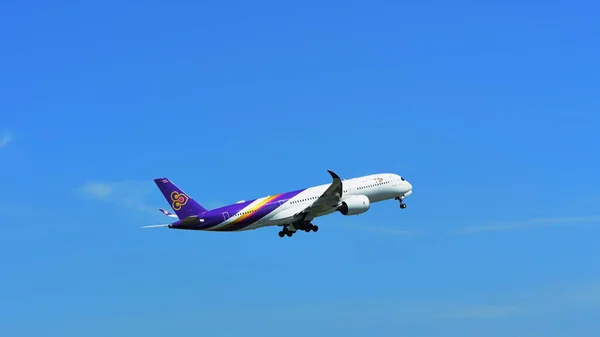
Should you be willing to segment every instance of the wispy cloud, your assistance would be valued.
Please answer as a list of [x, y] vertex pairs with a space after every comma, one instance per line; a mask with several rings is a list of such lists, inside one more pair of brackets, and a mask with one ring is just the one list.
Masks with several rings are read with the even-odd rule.
[[146, 199], [153, 191], [153, 185], [145, 181], [122, 181], [116, 182], [94, 181], [88, 181], [80, 187], [76, 189], [76, 194], [94, 199], [117, 204], [130, 208], [144, 211], [149, 210], [155, 211], [155, 208], [146, 204]]
[[587, 307], [592, 306], [600, 306], [600, 282], [594, 283], [581, 284], [565, 289], [562, 293], [561, 298], [563, 298], [568, 305], [583, 306]]
[[[225, 332], [234, 335], [240, 329], [260, 331], [261, 335], [276, 336], [285, 328], [289, 317], [301, 317], [307, 313], [311, 314], [311, 324], [301, 324], [296, 329], [296, 335], [327, 335], [341, 331], [346, 334], [357, 335], [364, 334], [395, 335], [389, 331], [403, 331], [405, 335], [435, 336], [440, 335], [463, 336], [509, 335], [526, 336], [521, 330], [541, 331], [540, 335], [557, 336], [582, 335], [572, 332], [573, 328], [569, 328], [570, 320], [564, 321], [558, 334], [547, 334], [558, 325], [550, 324], [554, 320], [559, 320], [577, 313], [577, 323], [584, 322], [583, 328], [593, 327], [593, 322], [598, 306], [588, 307], [572, 303], [563, 295], [572, 289], [563, 286], [559, 293], [536, 287], [516, 293], [487, 293], [479, 295], [479, 300], [475, 302], [463, 299], [461, 295], [455, 295], [455, 301], [426, 300], [431, 294], [406, 290], [407, 296], [395, 296], [389, 293], [379, 299], [358, 299], [355, 294], [348, 294], [346, 299], [329, 299], [306, 296], [296, 301], [265, 301], [258, 303], [253, 299], [224, 299], [217, 302], [202, 300], [203, 292], [190, 293], [181, 298], [176, 297], [160, 306], [152, 305], [151, 300], [142, 298], [142, 305], [139, 310], [83, 312], [73, 323], [72, 316], [60, 315], [48, 322], [41, 321], [46, 329], [75, 331], [82, 335], [90, 331], [90, 326], [101, 330], [107, 326], [121, 326], [138, 331], [141, 327], [152, 336], [154, 331], [170, 330], [180, 332], [202, 330]], [[203, 320], [181, 320], [181, 312], [201, 313]], [[247, 313], [236, 318], [235, 322], [219, 313], [234, 310]], [[7, 299], [7, 305], [22, 304], [23, 300], [14, 296]], [[163, 323], [175, 321], [176, 325], [170, 326]]]
[[495, 232], [511, 230], [521, 230], [555, 226], [570, 226], [583, 223], [600, 223], [600, 216], [581, 216], [577, 217], [564, 217], [548, 218], [534, 219], [522, 221], [504, 222], [490, 222], [487, 224], [481, 225], [460, 227], [454, 232], [457, 234], [472, 234], [484, 232]]
[[0, 148], [2, 148], [6, 146], [13, 140], [13, 136], [11, 131], [4, 131], [0, 137]]
[[432, 302], [424, 305], [433, 318], [452, 319], [498, 319], [536, 315], [545, 315], [551, 312], [565, 312], [570, 310], [600, 307], [600, 282], [594, 282], [539, 288], [510, 293], [495, 293], [480, 299], [474, 302], [466, 300], [458, 302], [445, 303], [441, 302]]
[[[260, 310], [261, 314], [271, 317], [278, 317], [282, 312], [292, 316], [299, 315], [306, 312], [311, 312], [314, 317], [327, 317], [327, 320], [341, 323], [355, 320], [377, 322], [426, 322], [459, 321], [471, 322], [478, 321], [497, 321], [536, 316], [543, 317], [553, 313], [558, 314], [600, 307], [600, 297], [590, 301], [586, 294], [597, 294], [600, 289], [600, 283], [565, 285], [558, 287], [526, 289], [515, 292], [496, 292], [475, 296], [464, 296], [456, 295], [454, 299], [442, 300], [426, 300], [427, 295], [405, 295], [398, 298], [389, 297], [376, 299], [366, 299], [326, 300], [290, 306], [286, 305], [275, 305], [271, 307], [266, 307]], [[251, 315], [243, 318], [250, 322], [254, 321], [256, 316]]]
[[114, 185], [109, 183], [93, 182], [87, 182], [81, 189], [89, 196], [93, 198], [100, 199], [104, 199], [111, 195], [114, 189]]
[[455, 305], [455, 306], [446, 308], [440, 311], [437, 318], [466, 319], [493, 319], [504, 318], [522, 315], [527, 311], [523, 308], [516, 305]]
[[[397, 301], [391, 300], [369, 301], [371, 303], [338, 303], [337, 306], [354, 310], [358, 310], [357, 315], [363, 316], [370, 313], [378, 317], [389, 315], [390, 320], [393, 317], [403, 317], [407, 319], [424, 320], [438, 319], [463, 320], [478, 320], [503, 319], [536, 315], [545, 315], [551, 312], [566, 312], [577, 309], [600, 308], [600, 282], [573, 284], [559, 286], [538, 288], [506, 293], [502, 292], [493, 293], [477, 298], [443, 301], [421, 301], [417, 299], [410, 301], [403, 300], [403, 304], [399, 305]], [[375, 308], [370, 312], [364, 309], [369, 307]], [[340, 309], [329, 308], [332, 312]]]

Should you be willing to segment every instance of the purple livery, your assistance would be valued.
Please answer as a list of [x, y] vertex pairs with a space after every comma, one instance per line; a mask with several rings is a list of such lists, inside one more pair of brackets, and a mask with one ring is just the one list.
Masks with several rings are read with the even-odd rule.
[[165, 226], [175, 229], [214, 231], [243, 231], [268, 226], [282, 226], [279, 236], [291, 236], [299, 230], [316, 232], [319, 228], [311, 223], [313, 219], [338, 211], [344, 215], [356, 215], [366, 212], [372, 203], [390, 199], [400, 200], [400, 208], [405, 208], [404, 198], [412, 193], [412, 185], [401, 176], [391, 173], [369, 175], [342, 181], [336, 173], [328, 171], [333, 179], [331, 183], [236, 203], [210, 210], [206, 209], [166, 178], [158, 178], [154, 181], [174, 212], [174, 214], [159, 208], [164, 215], [180, 219]]

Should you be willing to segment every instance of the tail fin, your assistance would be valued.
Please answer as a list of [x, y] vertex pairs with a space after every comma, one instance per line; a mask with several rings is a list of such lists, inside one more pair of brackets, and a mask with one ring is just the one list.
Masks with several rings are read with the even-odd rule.
[[153, 180], [171, 206], [171, 207], [180, 220], [188, 216], [200, 214], [207, 210], [199, 204], [166, 178], [158, 178]]

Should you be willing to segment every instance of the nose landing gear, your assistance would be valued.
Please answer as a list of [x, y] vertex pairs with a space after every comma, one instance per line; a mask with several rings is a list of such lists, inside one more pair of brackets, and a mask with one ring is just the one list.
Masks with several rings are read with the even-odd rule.
[[403, 209], [407, 207], [407, 206], [403, 201], [405, 197], [403, 196], [399, 196], [401, 197], [397, 197], [394, 199], [399, 200], [401, 210], [402, 209]]

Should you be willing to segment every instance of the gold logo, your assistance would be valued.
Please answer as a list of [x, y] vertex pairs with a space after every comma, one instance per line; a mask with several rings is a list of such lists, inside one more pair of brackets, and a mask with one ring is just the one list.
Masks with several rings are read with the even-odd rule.
[[182, 206], [183, 206], [187, 203], [189, 199], [188, 196], [182, 193], [178, 193], [177, 191], [173, 191], [170, 196], [172, 201], [171, 205], [174, 210], [180, 210]]

